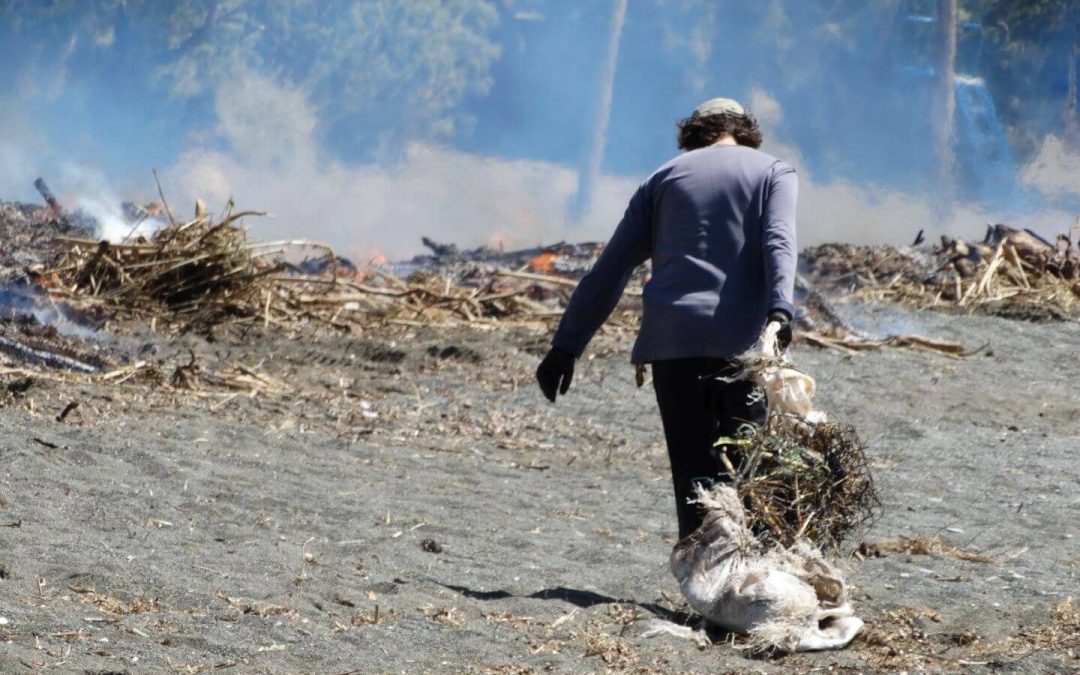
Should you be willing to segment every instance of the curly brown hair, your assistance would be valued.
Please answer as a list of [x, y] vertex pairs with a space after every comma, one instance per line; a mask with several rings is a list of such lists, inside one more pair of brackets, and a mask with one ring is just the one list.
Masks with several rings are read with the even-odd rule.
[[682, 119], [677, 123], [678, 133], [678, 148], [688, 151], [710, 146], [726, 134], [731, 135], [739, 145], [755, 148], [759, 148], [763, 141], [762, 135], [756, 119], [748, 108], [743, 114], [724, 113], [702, 116], [693, 116]]

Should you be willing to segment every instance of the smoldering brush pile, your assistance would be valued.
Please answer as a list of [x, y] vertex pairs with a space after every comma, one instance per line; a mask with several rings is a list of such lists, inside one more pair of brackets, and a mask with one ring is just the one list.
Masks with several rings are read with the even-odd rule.
[[187, 222], [170, 224], [158, 230], [150, 240], [116, 244], [79, 238], [59, 238], [66, 247], [45, 279], [52, 280], [50, 292], [67, 298], [72, 304], [111, 309], [132, 316], [161, 318], [180, 323], [212, 323], [227, 315], [242, 315], [256, 302], [263, 285], [262, 279], [280, 269], [279, 265], [266, 259], [266, 251], [248, 243], [245, 230], [236, 224], [245, 216], [262, 215], [255, 212], [230, 213], [219, 221], [202, 214]]
[[[545, 328], [548, 320], [557, 318], [576, 281], [556, 276], [522, 271], [480, 268], [456, 282], [437, 274], [417, 270], [405, 280], [377, 267], [359, 272], [339, 268], [335, 253], [326, 246], [306, 241], [250, 243], [241, 219], [261, 212], [228, 212], [219, 221], [200, 211], [192, 221], [171, 223], [156, 231], [150, 238], [116, 244], [86, 238], [58, 237], [62, 252], [51, 268], [39, 275], [41, 282], [54, 297], [61, 297], [74, 307], [103, 320], [114, 318], [151, 319], [160, 330], [173, 331], [202, 328], [225, 323], [261, 323], [266, 327], [296, 328], [310, 323], [347, 331], [382, 322], [429, 326], [530, 323]], [[289, 261], [315, 249], [326, 262], [321, 274], [307, 274]], [[616, 314], [612, 323], [633, 321]]]

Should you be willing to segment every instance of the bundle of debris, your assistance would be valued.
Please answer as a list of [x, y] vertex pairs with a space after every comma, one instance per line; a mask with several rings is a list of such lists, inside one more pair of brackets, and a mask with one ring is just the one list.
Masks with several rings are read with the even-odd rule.
[[[775, 342], [776, 330], [767, 331], [760, 346], [740, 358], [744, 370], [739, 377], [753, 377], [768, 402], [767, 424], [759, 428], [746, 424], [746, 433], [716, 440], [717, 450], [732, 477], [732, 485], [718, 484], [708, 491], [699, 485], [696, 500], [704, 515], [701, 526], [674, 546], [669, 565], [691, 607], [724, 629], [749, 635], [751, 650], [774, 649], [787, 652], [842, 648], [851, 642], [864, 623], [854, 616], [842, 574], [824, 559], [822, 548], [838, 548], [846, 534], [872, 517], [879, 506], [863, 445], [852, 427], [825, 422], [824, 414], [813, 409], [814, 380], [783, 361]], [[737, 468], [728, 460], [728, 451], [741, 457]]]
[[753, 437], [745, 460], [737, 470], [742, 478], [739, 491], [749, 509], [752, 527], [768, 540], [790, 546], [799, 538], [809, 539], [823, 547], [839, 550], [851, 534], [870, 524], [880, 504], [869, 470], [866, 448], [854, 427], [844, 423], [822, 422], [783, 430], [773, 424], [759, 430]]
[[[792, 547], [799, 539], [806, 539], [820, 547], [839, 550], [850, 534], [869, 523], [880, 509], [880, 503], [871, 475], [865, 446], [853, 426], [828, 420], [813, 404], [816, 384], [813, 378], [796, 368], [774, 349], [752, 351], [742, 356], [743, 376], [752, 378], [766, 397], [768, 408], [767, 423], [761, 426], [747, 425], [739, 437], [718, 439], [716, 444], [722, 459], [735, 479], [739, 495], [747, 509], [748, 525], [763, 541]], [[736, 466], [726, 457], [729, 450], [739, 458]]]
[[965, 311], [998, 314], [1033, 320], [1063, 319], [1080, 315], [1080, 254], [1073, 242], [1080, 224], [1080, 218], [1072, 233], [1060, 235], [1052, 242], [1029, 230], [1018, 230], [1001, 224], [989, 226], [982, 241], [967, 241], [943, 236], [939, 245], [931, 247], [862, 246], [841, 244], [828, 244], [804, 250], [802, 265], [805, 273], [813, 283], [847, 293], [864, 300], [897, 302], [918, 307], [949, 307]]

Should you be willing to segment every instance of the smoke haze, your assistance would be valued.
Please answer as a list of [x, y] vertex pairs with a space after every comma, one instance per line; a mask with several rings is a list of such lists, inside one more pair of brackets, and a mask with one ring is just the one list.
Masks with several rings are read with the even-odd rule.
[[[865, 87], [898, 88], [899, 82], [868, 84], [866, 71], [838, 71], [836, 64], [848, 57], [836, 27], [803, 34], [793, 28], [799, 11], [774, 1], [763, 11], [742, 8], [723, 14], [691, 0], [579, 3], [477, 0], [473, 32], [430, 48], [459, 51], [421, 63], [395, 81], [392, 58], [369, 80], [318, 79], [321, 69], [274, 61], [268, 56], [205, 70], [194, 60], [180, 78], [175, 63], [141, 66], [128, 35], [123, 27], [50, 50], [53, 29], [33, 34], [34, 48], [17, 50], [11, 32], [1, 33], [0, 56], [11, 56], [7, 98], [0, 107], [0, 198], [38, 201], [31, 182], [42, 174], [65, 204], [117, 215], [120, 201], [157, 199], [150, 170], [157, 167], [174, 213], [190, 216], [196, 197], [219, 210], [232, 198], [239, 207], [269, 211], [272, 217], [250, 221], [253, 236], [263, 239], [310, 239], [328, 242], [346, 256], [402, 258], [421, 251], [421, 235], [467, 247], [500, 243], [509, 248], [608, 238], [633, 191], [651, 170], [675, 154], [674, 123], [703, 99], [718, 95], [739, 97], [757, 114], [767, 139], [765, 148], [800, 171], [800, 245], [833, 241], [908, 243], [919, 229], [979, 236], [984, 223], [1003, 221], [1056, 233], [1068, 228], [1080, 196], [1080, 161], [1061, 137], [1048, 135], [1017, 172], [1032, 201], [1021, 211], [971, 200], [953, 204], [944, 214], [937, 203], [925, 139], [901, 136], [868, 102]], [[385, 103], [397, 118], [342, 104], [354, 89]], [[390, 23], [369, 38], [390, 45], [416, 36]], [[615, 30], [622, 33], [617, 65], [604, 61]], [[487, 55], [462, 71], [452, 70], [459, 53]], [[754, 49], [801, 55], [777, 66]], [[827, 73], [835, 86], [826, 93], [820, 83]], [[590, 197], [579, 212], [574, 201], [583, 194]]]

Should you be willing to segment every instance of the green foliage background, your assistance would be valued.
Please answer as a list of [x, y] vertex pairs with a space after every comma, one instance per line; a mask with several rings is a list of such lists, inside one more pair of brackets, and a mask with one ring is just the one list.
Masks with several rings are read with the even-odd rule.
[[56, 51], [40, 58], [62, 58], [77, 68], [80, 60], [97, 61], [107, 52], [117, 73], [134, 73], [149, 86], [164, 85], [173, 101], [211, 96], [217, 86], [247, 72], [259, 73], [304, 90], [318, 111], [322, 131], [357, 149], [391, 141], [390, 135], [424, 139], [450, 137], [469, 121], [458, 109], [465, 96], [486, 94], [491, 85], [490, 67], [501, 51], [491, 35], [498, 22], [497, 6], [489, 0], [176, 0], [9, 0], [0, 3], [0, 17], [14, 38], [46, 35]]

